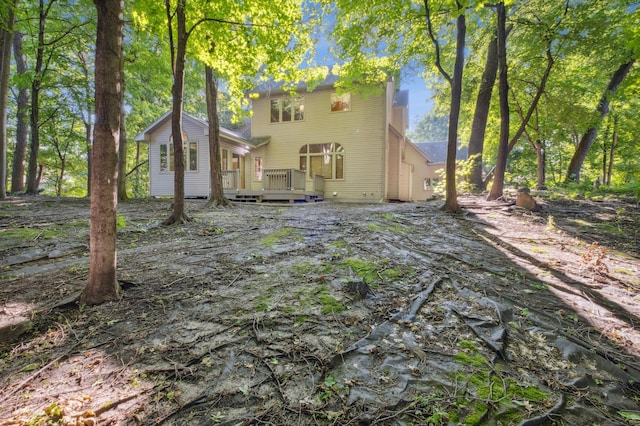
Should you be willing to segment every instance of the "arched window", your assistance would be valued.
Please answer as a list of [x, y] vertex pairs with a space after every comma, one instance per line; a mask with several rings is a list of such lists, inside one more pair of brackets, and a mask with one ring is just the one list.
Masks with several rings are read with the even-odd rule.
[[327, 143], [323, 144], [304, 144], [299, 151], [300, 157], [299, 169], [306, 172], [309, 178], [313, 178], [314, 174], [322, 176], [326, 179], [344, 179], [344, 149], [339, 143]]

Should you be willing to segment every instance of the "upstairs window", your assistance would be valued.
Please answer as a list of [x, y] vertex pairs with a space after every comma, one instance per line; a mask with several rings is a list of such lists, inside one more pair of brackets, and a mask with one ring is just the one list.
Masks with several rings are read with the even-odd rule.
[[283, 122], [302, 121], [304, 118], [304, 97], [287, 97], [283, 98], [270, 99], [270, 122], [273, 123]]
[[351, 97], [350, 92], [342, 95], [338, 95], [335, 91], [331, 96], [331, 112], [343, 112], [351, 110]]
[[327, 143], [325, 144], [313, 144], [303, 145], [299, 152], [299, 167], [301, 171], [306, 171], [309, 178], [313, 178], [314, 174], [322, 176], [326, 179], [344, 179], [344, 149], [340, 144], [334, 143]]

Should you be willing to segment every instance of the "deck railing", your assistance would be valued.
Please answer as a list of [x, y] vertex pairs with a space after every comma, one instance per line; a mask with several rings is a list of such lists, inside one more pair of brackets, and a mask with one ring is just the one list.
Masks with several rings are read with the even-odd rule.
[[313, 191], [317, 193], [324, 193], [324, 177], [321, 175], [314, 174], [313, 187]]
[[294, 169], [264, 169], [263, 174], [263, 190], [305, 190], [306, 183], [305, 172]]
[[238, 169], [234, 170], [222, 170], [222, 183], [223, 189], [228, 190], [238, 190], [240, 186], [240, 175]]

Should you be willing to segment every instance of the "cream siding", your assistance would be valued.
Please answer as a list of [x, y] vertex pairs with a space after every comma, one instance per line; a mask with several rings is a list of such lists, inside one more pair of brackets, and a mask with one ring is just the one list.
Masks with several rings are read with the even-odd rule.
[[415, 165], [413, 172], [411, 185], [412, 189], [412, 200], [417, 201], [424, 201], [433, 196], [434, 195], [433, 184], [429, 190], [424, 190], [424, 183], [425, 179], [430, 179], [439, 178], [439, 174], [436, 172], [442, 167], [438, 167], [431, 164], [427, 164], [427, 160], [422, 152], [413, 143], [406, 143], [405, 148], [405, 161]]
[[[252, 136], [270, 136], [271, 140], [264, 148], [264, 168], [299, 168], [299, 150], [305, 144], [328, 143], [338, 143], [344, 147], [344, 179], [325, 180], [325, 198], [346, 201], [379, 201], [385, 198], [383, 168], [385, 153], [384, 139], [386, 134], [384, 97], [379, 96], [361, 97], [355, 94], [351, 95], [351, 111], [343, 112], [330, 112], [332, 90], [317, 90], [313, 92], [301, 93], [304, 98], [304, 120], [284, 123], [270, 123], [270, 97], [263, 97], [253, 101]], [[312, 181], [307, 175], [307, 190], [312, 190]]]

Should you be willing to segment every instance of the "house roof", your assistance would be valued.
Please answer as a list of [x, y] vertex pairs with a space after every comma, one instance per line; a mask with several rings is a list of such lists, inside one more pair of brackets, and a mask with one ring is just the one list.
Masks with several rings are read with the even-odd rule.
[[[442, 163], [446, 162], [447, 154], [447, 147], [448, 143], [445, 141], [441, 141], [439, 142], [431, 142], [415, 143], [416, 146], [429, 158], [431, 162], [436, 163]], [[457, 159], [466, 159], [468, 155], [468, 150], [466, 146], [461, 146], [458, 143], [458, 149], [456, 155]]]
[[[262, 83], [254, 88], [252, 92], [260, 94], [269, 93], [267, 94], [276, 93], [284, 93], [285, 91], [282, 86], [286, 83], [283, 81], [276, 81], [270, 80], [270, 81]], [[319, 83], [315, 89], [331, 87], [337, 82], [339, 77], [336, 75], [329, 73], [322, 82]], [[306, 82], [299, 82], [294, 86], [297, 91], [305, 90], [307, 86]]]
[[[249, 145], [255, 148], [256, 147], [261, 146], [269, 142], [270, 137], [259, 137], [255, 138], [247, 137], [238, 132], [232, 131], [223, 127], [220, 127], [220, 136], [227, 141], [239, 145]], [[150, 134], [167, 121], [171, 119], [171, 111], [169, 111], [155, 121], [136, 136], [135, 140], [139, 142], [148, 142], [150, 139]], [[184, 112], [183, 113], [183, 121], [188, 120], [194, 122], [203, 127], [203, 134], [208, 135], [208, 121], [193, 116]]]

